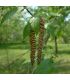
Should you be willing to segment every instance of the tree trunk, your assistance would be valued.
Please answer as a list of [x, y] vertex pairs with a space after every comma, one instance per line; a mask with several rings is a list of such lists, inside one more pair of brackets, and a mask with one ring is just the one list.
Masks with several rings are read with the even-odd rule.
[[54, 39], [55, 45], [55, 56], [57, 56], [58, 50], [57, 39], [56, 35]]
[[50, 35], [48, 33], [44, 38], [44, 47], [46, 45], [49, 39]]
[[68, 43], [68, 38], [67, 37], [63, 35], [62, 37], [64, 42], [64, 43]]

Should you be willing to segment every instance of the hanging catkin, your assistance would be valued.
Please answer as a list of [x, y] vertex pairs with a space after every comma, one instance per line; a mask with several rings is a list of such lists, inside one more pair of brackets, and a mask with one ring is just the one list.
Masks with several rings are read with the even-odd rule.
[[41, 17], [40, 20], [40, 26], [39, 35], [38, 44], [38, 48], [37, 59], [37, 63], [40, 64], [42, 58], [42, 54], [43, 42], [44, 32], [45, 28], [44, 30], [44, 24], [45, 22], [43, 17]]
[[31, 29], [30, 32], [30, 39], [31, 51], [30, 57], [31, 61], [31, 64], [34, 65], [35, 61], [35, 55], [36, 47], [35, 34], [34, 30]]

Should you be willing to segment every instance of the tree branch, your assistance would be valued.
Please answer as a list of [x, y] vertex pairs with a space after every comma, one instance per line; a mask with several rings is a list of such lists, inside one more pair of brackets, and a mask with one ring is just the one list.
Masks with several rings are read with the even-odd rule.
[[24, 10], [25, 8], [29, 14], [33, 17], [35, 16], [30, 12], [26, 6], [24, 6]]

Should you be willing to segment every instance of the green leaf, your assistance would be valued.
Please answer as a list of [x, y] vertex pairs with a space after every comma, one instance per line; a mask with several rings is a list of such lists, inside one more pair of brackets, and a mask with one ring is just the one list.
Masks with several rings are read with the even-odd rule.
[[31, 24], [28, 22], [26, 26], [24, 28], [23, 33], [23, 37], [24, 39], [30, 34]]
[[38, 34], [40, 27], [40, 19], [38, 18], [36, 18], [32, 24], [32, 27], [36, 34]]
[[15, 13], [17, 11], [17, 7], [13, 7], [15, 8], [9, 10], [3, 17], [1, 21], [1, 25], [2, 24], [7, 20], [11, 18]]
[[46, 30], [47, 30], [48, 34], [49, 34], [54, 37], [55, 36], [56, 28], [56, 27], [51, 24], [49, 24]]

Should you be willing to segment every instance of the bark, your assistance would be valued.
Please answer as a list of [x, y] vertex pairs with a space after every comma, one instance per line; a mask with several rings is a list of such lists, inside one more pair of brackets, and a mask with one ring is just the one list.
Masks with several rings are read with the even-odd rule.
[[48, 33], [44, 38], [44, 45], [46, 45], [50, 37], [50, 35]]
[[58, 50], [57, 39], [56, 35], [54, 40], [55, 44], [55, 56], [57, 56]]

